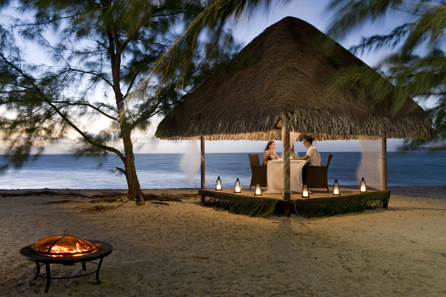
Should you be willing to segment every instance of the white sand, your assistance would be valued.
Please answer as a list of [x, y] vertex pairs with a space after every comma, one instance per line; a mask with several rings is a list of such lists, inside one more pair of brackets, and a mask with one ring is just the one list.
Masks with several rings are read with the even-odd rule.
[[[47, 283], [45, 279], [32, 280], [34, 264], [19, 253], [20, 248], [48, 236], [57, 234], [50, 225], [59, 231], [70, 230], [71, 234], [84, 238], [106, 241], [114, 246], [113, 254], [105, 258], [100, 275], [102, 285], [96, 285], [94, 275], [70, 280], [53, 280], [48, 296], [446, 296], [446, 187], [438, 187], [390, 187], [391, 195], [389, 208], [331, 217], [304, 219], [294, 215], [290, 218], [285, 217], [253, 218], [201, 206], [197, 199], [189, 199], [182, 202], [169, 202], [170, 206], [150, 203], [138, 208], [132, 201], [115, 210], [93, 214], [82, 214], [80, 207], [91, 206], [86, 198], [56, 196], [12, 197], [1, 197], [0, 296], [41, 296]], [[53, 275], [67, 275], [79, 273], [81, 265], [71, 266], [53, 265]], [[77, 203], [49, 204], [43, 203], [65, 199], [77, 201]], [[94, 266], [87, 263], [87, 268]]]

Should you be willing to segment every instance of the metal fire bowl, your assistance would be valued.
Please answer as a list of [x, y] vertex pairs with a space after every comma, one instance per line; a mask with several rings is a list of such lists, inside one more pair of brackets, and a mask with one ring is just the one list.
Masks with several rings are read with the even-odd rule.
[[42, 255], [37, 253], [33, 248], [34, 244], [31, 244], [22, 248], [20, 251], [20, 253], [31, 261], [38, 263], [54, 263], [67, 265], [71, 265], [75, 263], [82, 262], [86, 262], [102, 258], [112, 253], [114, 247], [110, 244], [102, 241], [94, 240], [87, 240], [99, 246], [95, 251], [89, 254], [84, 255], [80, 256], [70, 256], [54, 257]]

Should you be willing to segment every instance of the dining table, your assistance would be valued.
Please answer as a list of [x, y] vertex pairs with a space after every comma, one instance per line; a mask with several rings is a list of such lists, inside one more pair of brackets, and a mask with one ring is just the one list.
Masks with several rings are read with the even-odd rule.
[[[271, 193], [282, 193], [284, 189], [284, 175], [283, 170], [284, 164], [284, 160], [280, 159], [278, 160], [272, 160], [268, 161], [267, 168], [267, 190], [264, 192]], [[290, 160], [290, 189], [292, 193], [301, 193], [303, 184], [302, 179], [302, 169], [309, 160]]]

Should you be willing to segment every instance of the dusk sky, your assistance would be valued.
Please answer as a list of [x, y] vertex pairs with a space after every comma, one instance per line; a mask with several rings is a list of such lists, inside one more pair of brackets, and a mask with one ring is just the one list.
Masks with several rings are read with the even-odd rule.
[[[330, 0], [304, 0], [292, 1], [286, 5], [280, 0], [273, 3], [268, 13], [261, 11], [254, 12], [251, 18], [244, 17], [236, 22], [228, 25], [232, 29], [235, 39], [245, 45], [271, 25], [288, 16], [296, 17], [306, 21], [325, 33], [332, 17], [326, 13], [325, 9]], [[155, 123], [147, 133], [134, 133], [136, 151], [140, 153], [183, 153], [198, 148], [198, 141], [164, 141], [154, 138]], [[206, 153], [221, 152], [263, 152], [266, 142], [258, 141], [206, 141]], [[394, 18], [391, 23], [376, 24], [359, 29], [345, 39], [337, 41], [347, 49], [360, 41], [361, 36], [368, 36], [389, 32], [394, 26]], [[357, 141], [324, 141], [315, 143], [319, 150], [323, 152], [340, 151], [360, 151]], [[69, 153], [70, 149], [76, 142], [77, 135], [73, 133], [52, 146], [46, 146], [45, 153]], [[357, 56], [370, 66], [375, 67], [390, 51], [383, 50], [377, 53], [375, 52]], [[395, 151], [403, 140], [388, 139], [388, 151]], [[302, 143], [296, 142], [295, 150], [301, 152], [306, 151]], [[93, 123], [94, 127], [91, 132], [99, 132], [102, 128], [100, 123]], [[283, 151], [279, 140], [276, 144], [276, 151]], [[120, 147], [119, 142], [115, 146]]]

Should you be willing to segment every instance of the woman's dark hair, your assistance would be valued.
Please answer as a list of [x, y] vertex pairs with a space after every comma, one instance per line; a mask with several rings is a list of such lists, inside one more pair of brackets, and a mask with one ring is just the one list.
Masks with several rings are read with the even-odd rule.
[[273, 145], [274, 141], [269, 141], [267, 144], [266, 149], [265, 147], [265, 151], [268, 150], [269, 150], [269, 149], [272, 143]]
[[308, 143], [309, 141], [310, 145], [312, 144], [313, 140], [314, 139], [310, 136], [305, 136], [304, 138]]

